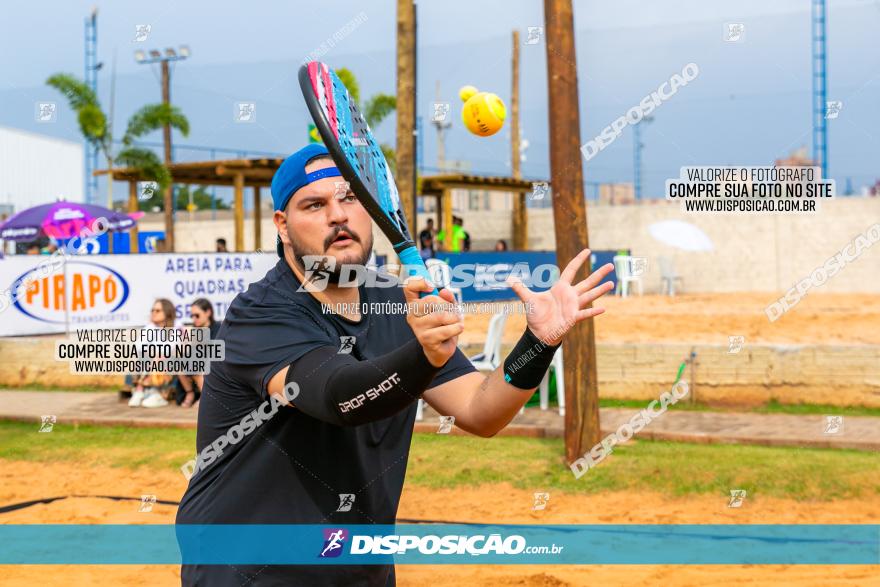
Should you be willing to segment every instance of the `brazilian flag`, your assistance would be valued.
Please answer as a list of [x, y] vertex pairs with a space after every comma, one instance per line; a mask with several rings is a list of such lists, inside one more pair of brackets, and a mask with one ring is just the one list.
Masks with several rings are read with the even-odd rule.
[[309, 124], [308, 127], [309, 143], [322, 143], [322, 141], [315, 125], [313, 124]]

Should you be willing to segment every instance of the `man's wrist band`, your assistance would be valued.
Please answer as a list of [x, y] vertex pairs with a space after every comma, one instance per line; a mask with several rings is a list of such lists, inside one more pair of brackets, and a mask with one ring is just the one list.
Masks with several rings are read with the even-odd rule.
[[560, 344], [550, 346], [534, 335], [527, 327], [525, 332], [504, 361], [504, 377], [506, 382], [520, 389], [534, 389], [539, 385], [552, 362], [555, 353]]

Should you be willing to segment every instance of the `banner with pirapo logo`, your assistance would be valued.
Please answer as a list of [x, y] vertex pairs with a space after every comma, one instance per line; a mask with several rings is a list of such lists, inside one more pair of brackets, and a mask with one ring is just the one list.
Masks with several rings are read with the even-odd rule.
[[259, 253], [208, 253], [204, 254], [104, 255], [70, 255], [58, 258], [43, 256], [13, 256], [0, 260], [0, 336], [64, 333], [67, 329], [131, 327], [148, 323], [150, 307], [157, 298], [167, 298], [175, 305], [177, 321], [188, 321], [191, 303], [198, 298], [207, 298], [213, 305], [216, 318], [222, 320], [229, 305], [236, 295], [246, 290], [250, 283], [257, 281], [277, 262], [277, 256]]

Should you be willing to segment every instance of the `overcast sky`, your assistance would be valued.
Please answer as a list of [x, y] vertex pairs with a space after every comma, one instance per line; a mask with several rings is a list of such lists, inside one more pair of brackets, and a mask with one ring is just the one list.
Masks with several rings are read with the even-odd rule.
[[[700, 79], [659, 109], [655, 121], [645, 130], [644, 175], [654, 196], [682, 164], [766, 164], [800, 146], [810, 146], [810, 87], [809, 0], [614, 0], [574, 0], [583, 143], [692, 60], [701, 64]], [[295, 96], [295, 65], [361, 12], [367, 19], [322, 58], [333, 66], [354, 67], [365, 93], [394, 92], [395, 0], [249, 1], [216, 0], [210, 1], [157, 0], [150, 2], [99, 2], [99, 59], [106, 64], [99, 77], [99, 96], [107, 104], [110, 64], [117, 55], [117, 120], [159, 96], [155, 69], [134, 63], [133, 50], [189, 44], [193, 57], [175, 68], [172, 97], [191, 119], [193, 134], [175, 142], [286, 153], [300, 146], [307, 115]], [[509, 96], [510, 31], [543, 24], [543, 3], [537, 0], [423, 0], [418, 3], [419, 113], [427, 119], [438, 79], [443, 85], [442, 99], [455, 103], [457, 88], [467, 82]], [[50, 0], [41, 2], [5, 2], [0, 27], [0, 55], [4, 55], [0, 85], [0, 123], [78, 140], [76, 122], [60, 113], [57, 127], [34, 126], [33, 101], [53, 96], [43, 83], [50, 74], [64, 70], [83, 76], [83, 21], [95, 3], [78, 0]], [[880, 100], [880, 52], [876, 48], [880, 2], [873, 0], [829, 0], [829, 99], [844, 99], [844, 109], [829, 131], [832, 173], [841, 183], [849, 177], [857, 186], [874, 182], [880, 157], [880, 117], [875, 106]], [[547, 175], [545, 53], [527, 46], [522, 49], [523, 126], [531, 144], [524, 170], [532, 178]], [[449, 157], [471, 162], [472, 169], [502, 173], [509, 168], [504, 132], [488, 140], [476, 139], [455, 127], [446, 142]], [[632, 181], [632, 138], [629, 132], [585, 167], [588, 181]], [[257, 98], [259, 127], [242, 128], [228, 123], [233, 100]], [[745, 41], [736, 47], [720, 39], [725, 22], [746, 23]], [[436, 134], [430, 129], [424, 133], [423, 158], [426, 166], [434, 164]], [[147, 42], [134, 43], [135, 26], [143, 23], [152, 27]], [[385, 122], [376, 134], [393, 143], [393, 122]], [[223, 116], [223, 125], [210, 119]]]

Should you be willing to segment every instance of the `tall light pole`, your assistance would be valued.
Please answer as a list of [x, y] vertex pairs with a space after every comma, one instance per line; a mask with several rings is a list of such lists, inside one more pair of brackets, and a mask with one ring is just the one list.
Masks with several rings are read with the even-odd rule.
[[827, 121], [827, 60], [826, 37], [826, 0], [812, 0], [811, 7], [812, 74], [812, 110], [813, 134], [812, 153], [813, 165], [821, 168], [823, 179], [828, 179]]
[[[436, 111], [432, 117], [432, 123], [435, 127], [437, 132], [437, 166], [440, 173], [444, 172], [446, 168], [445, 147], [445, 136], [446, 132], [452, 125], [451, 121], [447, 120], [448, 117], [444, 115], [443, 117], [437, 116]], [[440, 89], [440, 82], [439, 79], [436, 83], [435, 103], [439, 103], [441, 98]]]
[[[103, 64], [97, 61], [97, 17], [98, 11], [97, 7], [93, 7], [89, 17], [85, 18], [85, 83], [97, 96], [97, 73], [101, 68]], [[98, 184], [98, 178], [92, 174], [97, 167], [99, 149], [97, 145], [92, 145], [86, 140], [85, 153], [85, 200], [88, 204], [97, 202]], [[112, 184], [112, 178], [108, 178], [108, 182]], [[112, 208], [112, 202], [109, 207]]]
[[649, 123], [653, 121], [653, 117], [649, 116], [645, 116], [638, 122], [634, 126], [633, 162], [634, 168], [634, 196], [636, 200], [640, 200], [642, 195], [642, 172], [641, 151], [645, 144], [641, 142], [641, 127], [642, 123]]
[[[169, 62], [187, 59], [190, 55], [190, 50], [188, 46], [181, 46], [177, 52], [172, 48], [165, 48], [164, 53], [154, 49], [149, 51], [149, 56], [146, 52], [139, 50], [135, 52], [135, 58], [138, 63], [143, 64], [161, 63], [162, 102], [170, 107], [170, 73]], [[174, 209], [173, 194], [173, 185], [169, 184], [165, 189], [163, 201], [165, 224], [165, 234], [166, 250], [174, 253], [174, 237], [173, 214]], [[172, 159], [171, 126], [167, 123], [163, 127], [164, 161], [166, 166], [171, 165]]]

